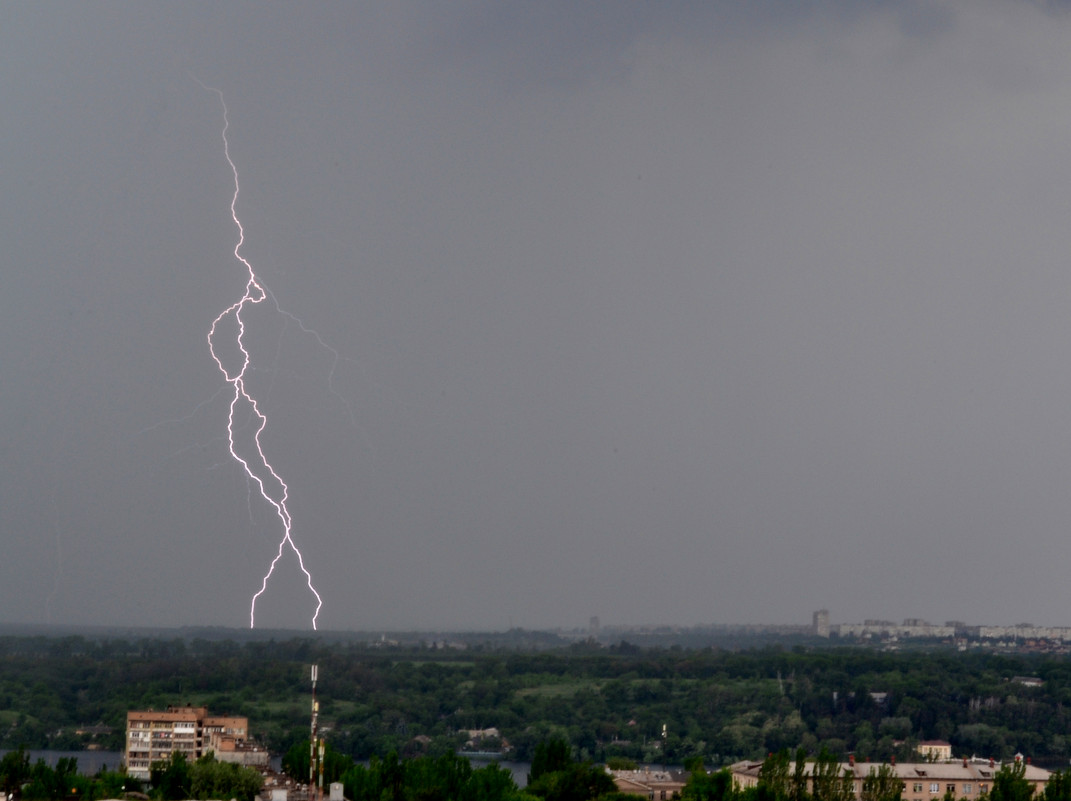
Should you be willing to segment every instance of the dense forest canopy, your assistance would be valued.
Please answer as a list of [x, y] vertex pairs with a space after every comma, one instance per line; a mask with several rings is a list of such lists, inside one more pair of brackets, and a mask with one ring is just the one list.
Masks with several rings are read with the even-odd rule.
[[311, 698], [308, 665], [319, 664], [320, 721], [334, 750], [359, 760], [386, 753], [441, 755], [466, 747], [470, 731], [496, 728], [516, 759], [531, 759], [537, 744], [555, 736], [567, 741], [580, 759], [622, 758], [679, 764], [698, 755], [711, 767], [796, 747], [882, 761], [897, 754], [904, 760], [919, 740], [942, 739], [952, 742], [954, 754], [1005, 759], [1020, 751], [1041, 765], [1065, 766], [1071, 753], [1071, 664], [1066, 657], [952, 652], [882, 652], [865, 648], [643, 649], [623, 643], [608, 648], [582, 643], [555, 651], [461, 650], [329, 642], [312, 638], [244, 642], [173, 639], [95, 639], [76, 637], [0, 637], [0, 748], [122, 748], [126, 711], [188, 703], [207, 706], [212, 713], [248, 716], [253, 736], [278, 754], [306, 738]]

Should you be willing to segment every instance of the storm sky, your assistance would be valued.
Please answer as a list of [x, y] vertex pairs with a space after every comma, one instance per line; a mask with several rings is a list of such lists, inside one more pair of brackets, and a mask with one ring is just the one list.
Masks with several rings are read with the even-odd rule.
[[[289, 487], [294, 536], [324, 600], [320, 629], [573, 627], [598, 614], [603, 624], [805, 622], [823, 606], [837, 623], [873, 617], [1071, 625], [1071, 96], [1071, 11], [1041, 2], [486, 2], [7, 4], [0, 23], [0, 243], [0, 622], [241, 626], [282, 534], [279, 520], [227, 451], [228, 386], [207, 349], [208, 326], [244, 292], [218, 97], [198, 82], [221, 89], [229, 109], [229, 148], [240, 175], [244, 254], [286, 315], [264, 302], [248, 313], [249, 385], [268, 417], [263, 449]], [[256, 606], [258, 626], [309, 628], [315, 602], [289, 553]]]

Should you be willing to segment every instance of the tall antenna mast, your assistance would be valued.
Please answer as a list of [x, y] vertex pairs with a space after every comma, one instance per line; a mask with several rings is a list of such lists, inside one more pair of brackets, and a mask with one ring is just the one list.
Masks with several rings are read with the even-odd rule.
[[317, 743], [318, 721], [318, 704], [316, 700], [316, 684], [318, 676], [318, 666], [314, 664], [311, 668], [312, 700], [311, 707], [310, 765], [309, 771], [309, 799], [314, 797], [316, 782]]
[[317, 797], [319, 801], [322, 801], [323, 797], [324, 762], [325, 744], [325, 740], [322, 738], [319, 739], [319, 761], [318, 770], [319, 768], [318, 780]]

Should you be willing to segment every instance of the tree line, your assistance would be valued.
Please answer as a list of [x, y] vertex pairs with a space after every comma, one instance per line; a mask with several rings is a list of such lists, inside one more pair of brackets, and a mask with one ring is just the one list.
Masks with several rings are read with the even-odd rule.
[[[635, 801], [635, 796], [619, 792], [605, 767], [578, 758], [566, 741], [556, 738], [536, 744], [526, 787], [520, 788], [509, 771], [493, 763], [479, 769], [457, 754], [403, 758], [394, 751], [361, 764], [328, 748], [324, 768], [325, 782], [341, 782], [349, 801]], [[5, 797], [28, 801], [98, 801], [109, 798], [147, 798], [157, 801], [224, 798], [253, 801], [261, 785], [261, 776], [253, 769], [216, 761], [210, 754], [191, 763], [180, 752], [152, 765], [148, 787], [119, 771], [101, 771], [89, 777], [78, 774], [76, 759], [61, 758], [53, 769], [40, 760], [33, 764], [22, 749], [6, 754], [0, 762], [0, 785]], [[824, 750], [812, 759], [800, 748], [791, 761], [787, 750], [766, 756], [756, 786], [739, 787], [727, 767], [709, 772], [697, 756], [688, 760], [689, 778], [679, 794], [681, 801], [856, 801], [855, 775], [842, 769], [837, 757]], [[1034, 796], [1022, 762], [1006, 763], [995, 775], [990, 789], [973, 801], [1071, 801], [1071, 773], [1055, 772], [1040, 796]], [[876, 765], [862, 783], [859, 801], [901, 801], [903, 784], [888, 765]], [[300, 782], [308, 778], [308, 744], [295, 744], [283, 759], [283, 769]], [[947, 792], [941, 801], [964, 801]]]
[[[320, 715], [334, 749], [350, 758], [441, 756], [465, 747], [471, 730], [496, 728], [516, 759], [531, 760], [540, 741], [564, 739], [582, 760], [601, 762], [614, 758], [673, 764], [698, 756], [712, 767], [794, 748], [876, 761], [909, 760], [918, 741], [939, 738], [953, 743], [954, 754], [1008, 759], [1018, 751], [1032, 756], [1036, 764], [1066, 764], [1071, 755], [1071, 666], [1066, 656], [933, 652], [884, 653], [862, 647], [722, 649], [643, 649], [624, 643], [605, 648], [583, 643], [555, 651], [468, 650], [333, 643], [312, 638], [272, 641], [145, 640], [0, 637], [0, 748], [122, 749], [126, 711], [189, 703], [207, 706], [212, 713], [248, 716], [253, 736], [278, 754], [306, 737], [310, 704], [308, 665], [318, 663]], [[1021, 676], [1039, 680], [1039, 687], [1021, 681]]]
[[[537, 744], [525, 788], [519, 787], [510, 771], [494, 763], [476, 769], [468, 759], [455, 753], [405, 758], [392, 751], [383, 756], [373, 756], [366, 766], [328, 747], [324, 756], [324, 782], [342, 782], [345, 797], [353, 801], [586, 801], [597, 798], [607, 801], [618, 798], [615, 784], [604, 768], [591, 762], [576, 759], [570, 747], [564, 740], [556, 739]], [[283, 758], [283, 770], [297, 781], [307, 781], [309, 768], [309, 743], [299, 743], [292, 747]]]
[[27, 801], [97, 801], [111, 799], [144, 797], [146, 789], [151, 789], [150, 798], [156, 801], [177, 801], [181, 799], [214, 799], [229, 798], [238, 801], [253, 801], [264, 782], [258, 771], [252, 768], [217, 761], [211, 753], [190, 763], [182, 753], [174, 753], [168, 760], [155, 763], [151, 766], [149, 786], [122, 770], [110, 771], [102, 769], [90, 777], [79, 773], [76, 758], [62, 757], [53, 768], [42, 759], [32, 762], [25, 749], [9, 751], [0, 761], [0, 786], [5, 798], [23, 799]]

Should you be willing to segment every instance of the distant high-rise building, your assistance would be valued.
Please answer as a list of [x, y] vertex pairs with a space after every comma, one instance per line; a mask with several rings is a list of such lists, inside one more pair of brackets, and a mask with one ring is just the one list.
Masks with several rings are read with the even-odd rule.
[[181, 707], [169, 706], [166, 711], [128, 711], [124, 759], [129, 775], [148, 780], [152, 762], [168, 760], [173, 752], [183, 753], [191, 762], [209, 751], [233, 750], [233, 743], [244, 741], [248, 735], [248, 719], [244, 717], [227, 717], [209, 716], [205, 707]]
[[600, 618], [597, 616], [591, 616], [589, 620], [589, 627], [588, 625], [589, 632], [596, 633], [600, 630]]
[[813, 633], [817, 636], [826, 638], [830, 637], [830, 617], [828, 609], [821, 609], [813, 613]]

